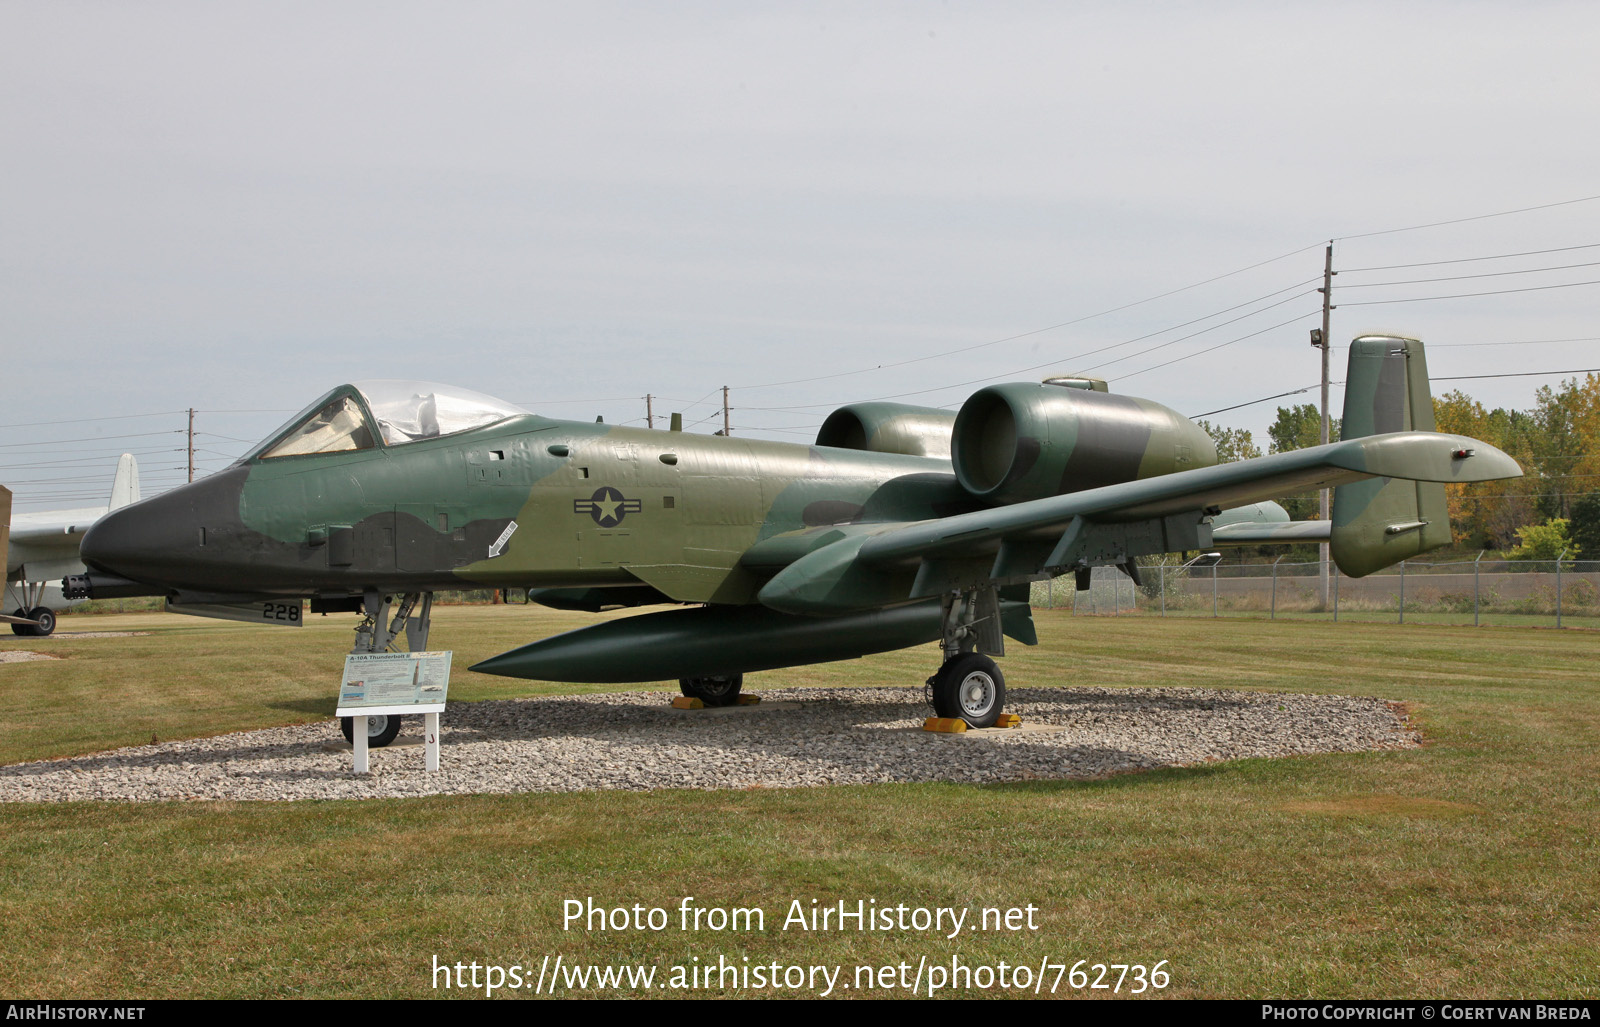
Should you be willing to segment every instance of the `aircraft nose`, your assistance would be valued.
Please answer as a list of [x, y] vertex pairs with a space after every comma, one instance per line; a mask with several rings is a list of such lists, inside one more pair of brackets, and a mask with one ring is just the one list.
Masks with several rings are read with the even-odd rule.
[[135, 580], [159, 583], [168, 564], [180, 554], [180, 523], [188, 520], [172, 492], [107, 513], [93, 524], [81, 540], [80, 554], [85, 564], [92, 568]]
[[204, 539], [200, 535], [207, 523], [216, 523], [214, 508], [228, 496], [237, 497], [237, 487], [228, 482], [229, 471], [107, 513], [93, 524], [80, 542], [80, 555], [86, 565], [96, 570], [148, 584], [179, 588], [190, 583]]

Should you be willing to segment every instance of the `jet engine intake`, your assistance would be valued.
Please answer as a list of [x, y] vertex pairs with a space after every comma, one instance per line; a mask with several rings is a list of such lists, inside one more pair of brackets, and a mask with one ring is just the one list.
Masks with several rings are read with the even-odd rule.
[[866, 402], [839, 408], [827, 417], [818, 433], [816, 445], [872, 452], [948, 458], [954, 415], [948, 410], [885, 402]]
[[1052, 384], [1008, 383], [986, 387], [969, 398], [957, 414], [952, 437], [952, 460], [959, 484], [972, 495], [991, 503], [1011, 504], [1216, 464], [1215, 444], [1206, 432], [1174, 410], [1150, 400]]

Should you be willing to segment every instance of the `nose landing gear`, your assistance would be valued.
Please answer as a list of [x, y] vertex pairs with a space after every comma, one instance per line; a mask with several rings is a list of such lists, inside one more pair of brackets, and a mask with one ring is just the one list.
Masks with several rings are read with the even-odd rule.
[[[409, 593], [403, 597], [391, 620], [388, 615], [393, 597], [369, 589], [363, 597], [363, 619], [356, 629], [356, 641], [351, 654], [386, 653], [401, 633], [405, 634], [409, 652], [425, 651], [431, 619], [432, 593]], [[396, 714], [370, 714], [365, 717], [368, 747], [372, 748], [383, 747], [392, 743], [399, 734], [402, 717]], [[354, 717], [342, 717], [340, 721], [341, 730], [347, 742], [355, 743]]]

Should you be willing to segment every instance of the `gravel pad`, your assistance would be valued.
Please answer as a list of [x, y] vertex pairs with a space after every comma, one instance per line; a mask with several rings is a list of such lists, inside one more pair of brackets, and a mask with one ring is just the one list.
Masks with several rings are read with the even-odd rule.
[[[351, 754], [334, 721], [121, 749], [102, 754], [0, 767], [0, 801], [367, 798], [446, 794], [669, 788], [726, 789], [930, 781], [992, 782], [1050, 778], [1084, 778], [1150, 768], [1234, 759], [1416, 747], [1420, 740], [1396, 705], [1381, 699], [1189, 689], [1020, 688], [1007, 692], [1007, 710], [1021, 715], [1024, 727], [944, 735], [919, 730], [931, 711], [916, 688], [794, 689], [760, 690], [760, 705], [697, 711], [675, 710], [665, 692], [629, 692], [453, 704], [443, 716], [441, 771], [425, 773], [421, 747], [401, 744], [371, 751], [370, 775], [353, 774]], [[400, 742], [421, 732], [419, 718], [408, 718]]]

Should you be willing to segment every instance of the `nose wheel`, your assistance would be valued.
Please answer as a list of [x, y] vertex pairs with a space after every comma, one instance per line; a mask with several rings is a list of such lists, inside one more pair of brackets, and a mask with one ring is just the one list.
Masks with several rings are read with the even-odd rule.
[[970, 652], [958, 655], [946, 661], [928, 683], [931, 689], [933, 704], [938, 717], [964, 720], [971, 728], [985, 728], [994, 726], [1003, 710], [1005, 693], [1004, 677], [996, 663], [984, 654]]
[[[398, 715], [368, 715], [366, 719], [367, 731], [367, 743], [370, 748], [382, 748], [392, 743], [400, 731], [402, 717]], [[344, 717], [340, 719], [342, 732], [347, 742], [354, 744], [354, 717]]]
[[680, 689], [684, 696], [700, 699], [706, 706], [716, 707], [737, 705], [742, 686], [742, 673], [728, 676], [681, 678]]

